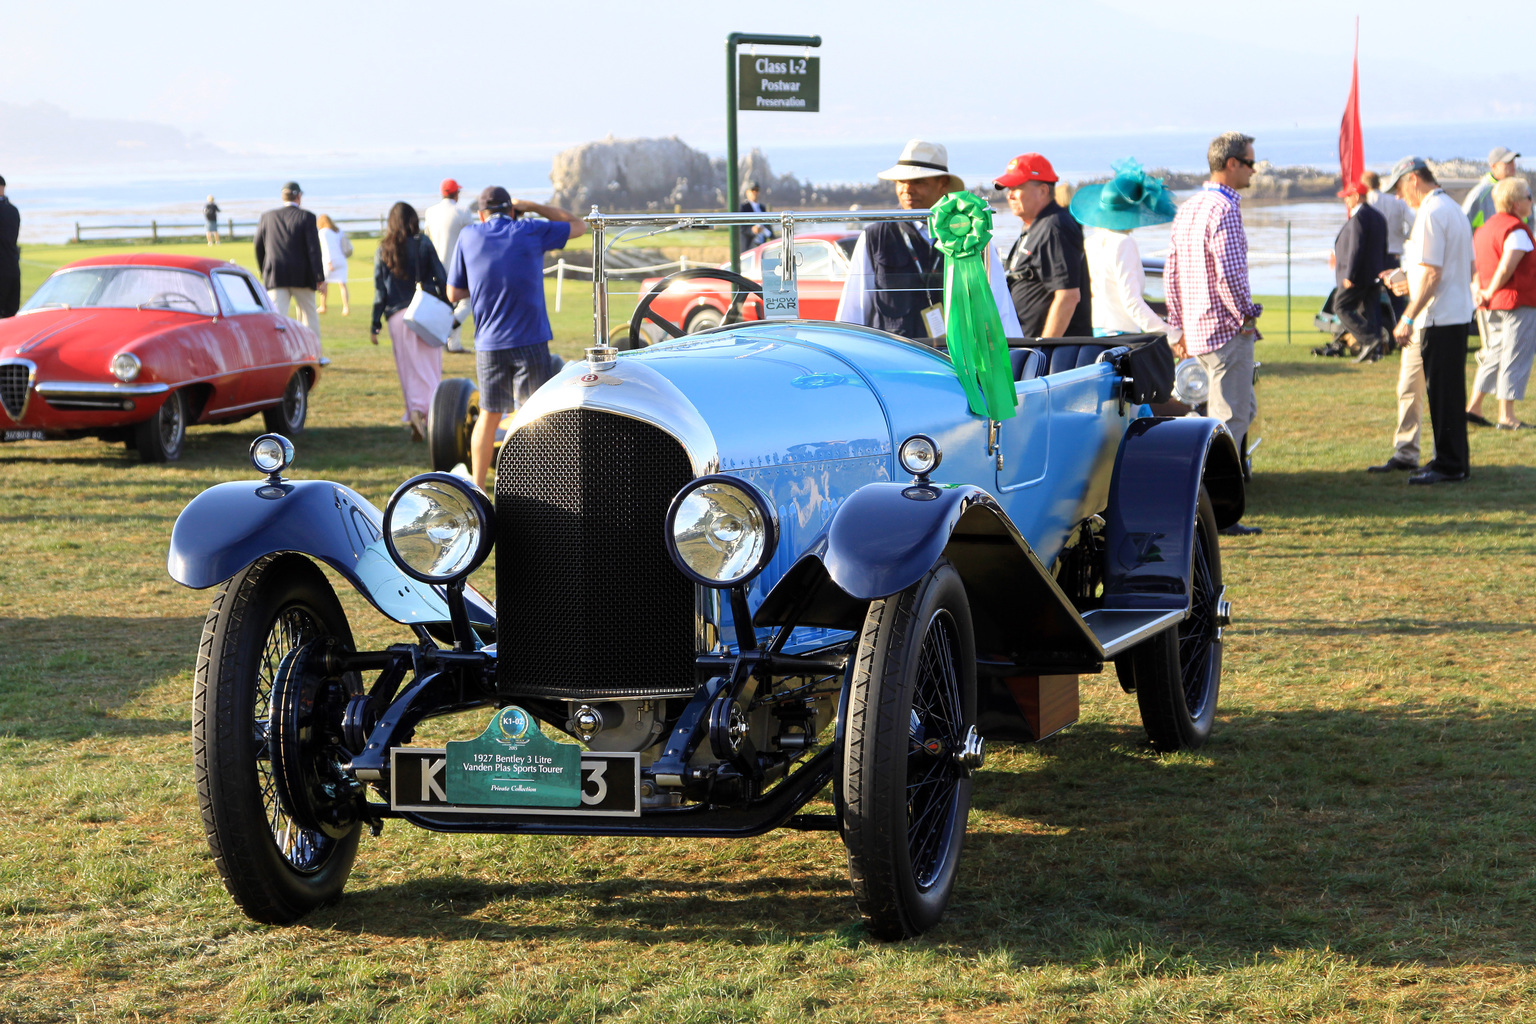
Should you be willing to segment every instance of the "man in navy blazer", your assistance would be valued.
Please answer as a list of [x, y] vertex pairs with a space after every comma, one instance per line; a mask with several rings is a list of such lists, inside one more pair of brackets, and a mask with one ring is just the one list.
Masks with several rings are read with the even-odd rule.
[[262, 213], [254, 238], [255, 258], [261, 269], [264, 287], [278, 312], [288, 316], [290, 297], [298, 309], [298, 320], [319, 336], [320, 328], [316, 306], [316, 291], [324, 280], [325, 273], [315, 215], [301, 208], [302, 191], [296, 182], [289, 182], [282, 187], [283, 206]]
[[1336, 237], [1334, 254], [1336, 281], [1334, 309], [1342, 324], [1361, 345], [1360, 361], [1379, 356], [1386, 344], [1386, 335], [1381, 320], [1381, 284], [1379, 276], [1387, 267], [1387, 231], [1385, 217], [1364, 200], [1367, 191], [1364, 184], [1348, 183], [1340, 193], [1349, 212], [1349, 218]]

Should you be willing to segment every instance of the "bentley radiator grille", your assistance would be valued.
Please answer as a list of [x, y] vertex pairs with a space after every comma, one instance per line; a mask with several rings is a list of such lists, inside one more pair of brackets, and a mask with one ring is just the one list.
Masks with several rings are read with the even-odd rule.
[[13, 421], [19, 421], [27, 403], [27, 399], [31, 384], [31, 369], [28, 365], [19, 363], [0, 364], [0, 403]]
[[695, 587], [670, 561], [662, 536], [670, 500], [693, 475], [687, 455], [678, 441], [654, 426], [626, 417], [587, 409], [554, 412], [508, 436], [499, 455], [495, 491], [497, 523], [496, 564], [498, 639], [498, 688], [502, 694], [580, 699], [690, 694], [695, 689]]

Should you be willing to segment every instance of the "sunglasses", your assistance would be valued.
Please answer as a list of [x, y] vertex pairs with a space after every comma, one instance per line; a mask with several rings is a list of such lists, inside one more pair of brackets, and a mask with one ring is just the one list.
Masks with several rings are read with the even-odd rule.
[[1255, 160], [1234, 157], [1239, 163], [1251, 170], [1255, 168]]

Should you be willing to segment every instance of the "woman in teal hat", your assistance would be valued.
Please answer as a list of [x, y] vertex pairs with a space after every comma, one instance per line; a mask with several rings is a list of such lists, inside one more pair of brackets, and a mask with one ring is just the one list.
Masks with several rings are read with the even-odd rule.
[[1115, 175], [1108, 183], [1083, 186], [1072, 198], [1069, 211], [1084, 226], [1098, 228], [1085, 242], [1092, 300], [1092, 322], [1096, 332], [1164, 333], [1178, 358], [1184, 356], [1181, 330], [1169, 326], [1146, 302], [1143, 296], [1145, 279], [1139, 247], [1129, 233], [1135, 228], [1171, 222], [1176, 214], [1175, 204], [1162, 179], [1148, 176], [1135, 159], [1127, 159], [1112, 165]]

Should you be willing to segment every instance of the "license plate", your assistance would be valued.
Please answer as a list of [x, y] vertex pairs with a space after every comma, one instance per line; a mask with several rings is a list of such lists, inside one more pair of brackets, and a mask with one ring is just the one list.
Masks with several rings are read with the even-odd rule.
[[0, 436], [0, 440], [5, 442], [39, 440], [45, 440], [45, 433], [40, 430], [8, 429]]
[[447, 748], [424, 748], [402, 747], [391, 750], [390, 807], [396, 811], [487, 815], [640, 817], [640, 757], [638, 753], [583, 752], [581, 756], [581, 806], [573, 808], [528, 807], [454, 804], [448, 801], [446, 794]]

